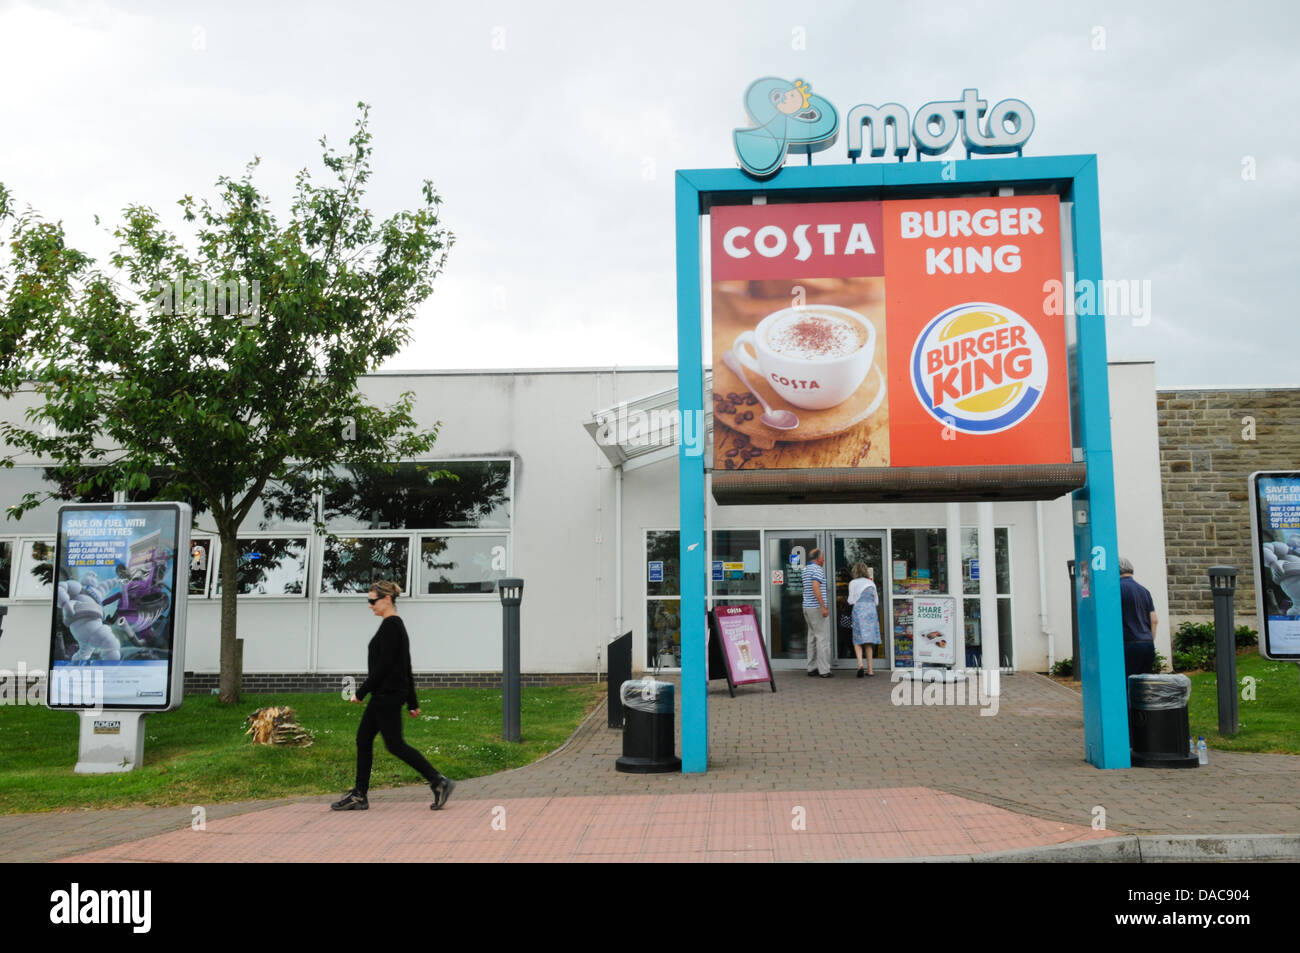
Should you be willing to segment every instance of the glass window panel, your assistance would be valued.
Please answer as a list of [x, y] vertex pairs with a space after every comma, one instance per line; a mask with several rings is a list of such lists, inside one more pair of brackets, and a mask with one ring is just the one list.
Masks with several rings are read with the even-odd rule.
[[496, 581], [505, 576], [507, 536], [502, 535], [452, 536], [422, 537], [421, 542], [418, 592], [422, 594], [455, 593], [490, 593], [495, 591]]
[[680, 599], [654, 599], [647, 601], [647, 666], [653, 668], [663, 668], [680, 667], [681, 662], [680, 643]]
[[[967, 664], [973, 666], [982, 665], [982, 644], [980, 600], [976, 598], [965, 598], [964, 603], [964, 612], [966, 636]], [[1000, 664], [1005, 667], [1010, 666], [1013, 633], [1012, 626], [1011, 599], [1003, 597], [997, 600]]]
[[[335, 468], [327, 482], [325, 520], [332, 530], [384, 529], [509, 528], [511, 504], [510, 461], [443, 461], [431, 463], [401, 463], [390, 473], [379, 468], [356, 465]], [[447, 471], [451, 476], [438, 476], [439, 471]]]
[[1010, 667], [1013, 647], [1013, 636], [1011, 602], [1010, 598], [999, 598], [997, 602], [999, 634], [999, 645], [1002, 667]]
[[713, 533], [713, 562], [723, 562], [723, 580], [712, 579], [712, 566], [710, 572], [712, 592], [715, 596], [759, 595], [761, 591], [760, 533], [756, 530], [718, 530]]
[[410, 542], [408, 537], [393, 537], [372, 536], [326, 539], [322, 567], [322, 594], [367, 593], [376, 580], [393, 580], [405, 588], [407, 586]]
[[979, 579], [971, 579], [971, 561], [978, 558], [978, 529], [973, 527], [963, 527], [962, 532], [962, 564], [963, 594], [979, 594]]
[[[1008, 529], [1004, 527], [994, 529], [996, 587], [998, 595], [1010, 595], [1009, 559], [1009, 538]], [[963, 543], [962, 556], [963, 578], [963, 594], [979, 594], [979, 579], [971, 579], [970, 564], [971, 559], [978, 558], [978, 530], [974, 527], [965, 527], [962, 531]], [[981, 572], [984, 564], [981, 560]]]
[[898, 595], [947, 591], [947, 576], [945, 562], [945, 529], [896, 529], [891, 531], [892, 564], [890, 574], [893, 594]]
[[52, 598], [54, 573], [55, 541], [51, 539], [25, 539], [19, 541], [18, 570], [14, 594], [14, 598]]
[[[238, 544], [237, 566], [238, 594], [252, 596], [304, 595], [306, 590], [307, 540], [299, 538], [241, 539]], [[223, 590], [219, 578], [215, 589], [218, 595]]]
[[10, 540], [0, 541], [0, 599], [7, 599], [10, 594], [10, 581], [12, 565], [13, 544]]
[[[675, 530], [651, 530], [646, 533], [647, 566], [645, 567], [648, 595], [679, 595], [679, 532]], [[656, 561], [663, 561], [663, 582], [650, 582], [649, 563]]]
[[189, 564], [189, 586], [188, 590], [190, 595], [202, 597], [207, 594], [207, 582], [210, 570], [213, 539], [196, 537], [191, 540], [191, 550]]
[[997, 528], [995, 532], [996, 572], [997, 591], [999, 595], [1010, 595], [1009, 547], [1009, 533], [1007, 528]]
[[[251, 506], [239, 529], [243, 532], [311, 529], [314, 522], [314, 508], [309, 479], [303, 475], [281, 480], [268, 480], [259, 497]], [[168, 471], [158, 471], [151, 476], [150, 486], [143, 490], [128, 490], [127, 499], [133, 502], [180, 500], [190, 504], [195, 519], [207, 516], [207, 506], [187, 492], [181, 491], [174, 485]], [[209, 516], [202, 525], [206, 528], [211, 528]]]

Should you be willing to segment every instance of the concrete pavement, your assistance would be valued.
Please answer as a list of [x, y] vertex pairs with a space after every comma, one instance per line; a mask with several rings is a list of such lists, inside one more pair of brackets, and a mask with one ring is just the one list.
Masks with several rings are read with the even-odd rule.
[[[9, 860], [433, 860], [804, 860], [994, 858], [1009, 850], [1062, 849], [1055, 845], [1088, 844], [1117, 856], [1137, 847], [1132, 835], [1212, 835], [1204, 844], [1224, 844], [1223, 835], [1294, 835], [1300, 831], [1300, 756], [1211, 752], [1210, 765], [1192, 770], [1099, 771], [1084, 762], [1080, 695], [1039, 675], [1004, 676], [995, 716], [981, 716], [981, 705], [896, 705], [887, 671], [865, 680], [840, 670], [833, 679], [809, 679], [800, 672], [777, 673], [778, 692], [747, 686], [730, 699], [722, 681], [710, 685], [710, 771], [704, 775], [625, 775], [613, 771], [622, 735], [606, 728], [603, 708], [592, 714], [564, 748], [532, 766], [460, 783], [446, 811], [429, 812], [426, 786], [372, 792], [370, 812], [334, 815], [326, 806], [331, 797], [207, 806], [206, 831], [191, 830], [191, 808], [67, 812], [0, 817], [0, 855]], [[1266, 853], [1294, 851], [1292, 841], [1254, 839]]]

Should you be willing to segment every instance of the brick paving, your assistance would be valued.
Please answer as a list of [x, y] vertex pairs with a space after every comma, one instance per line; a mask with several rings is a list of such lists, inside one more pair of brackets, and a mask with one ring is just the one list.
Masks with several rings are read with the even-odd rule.
[[[330, 815], [324, 798], [209, 806], [207, 839], [213, 860], [221, 842], [248, 841], [227, 859], [271, 859], [271, 850], [319, 851], [295, 859], [324, 859], [333, 846], [318, 826], [347, 821], [352, 827], [329, 827], [356, 851], [378, 851], [386, 860], [417, 859], [417, 842], [465, 827], [444, 859], [538, 857], [553, 848], [552, 860], [601, 855], [594, 845], [627, 860], [638, 830], [637, 855], [656, 860], [675, 851], [733, 859], [838, 859], [875, 856], [887, 846], [896, 858], [941, 853], [1001, 850], [1098, 836], [1091, 828], [1095, 807], [1103, 808], [1108, 833], [1293, 834], [1300, 830], [1300, 756], [1211, 752], [1209, 766], [1191, 770], [1098, 771], [1084, 761], [1081, 701], [1078, 693], [1035, 674], [1004, 677], [996, 716], [980, 716], [980, 707], [892, 705], [888, 672], [861, 681], [840, 670], [833, 679], [808, 679], [800, 672], [778, 672], [776, 695], [764, 687], [743, 688], [731, 699], [720, 681], [709, 688], [711, 770], [705, 775], [625, 775], [613, 771], [622, 735], [606, 728], [603, 709], [588, 720], [562, 750], [528, 767], [459, 783], [452, 805], [439, 815], [428, 811], [428, 790], [420, 786], [372, 792], [372, 809], [362, 815]], [[166, 831], [192, 838], [189, 807], [0, 816], [0, 856], [12, 860], [45, 860], [113, 849], [114, 859], [145, 858]], [[518, 836], [479, 842], [494, 830], [484, 821], [500, 805]], [[787, 833], [792, 808], [803, 807], [830, 826]], [[765, 825], [742, 823], [745, 798], [766, 805]], [[884, 811], [890, 828], [854, 831], [855, 820]], [[940, 806], [943, 822], [917, 828], [922, 803]], [[996, 808], [996, 823], [971, 825], [961, 815]], [[272, 824], [256, 836], [239, 836], [240, 824]], [[284, 844], [264, 836], [284, 823]], [[671, 844], [661, 843], [660, 826], [674, 832]], [[734, 845], [763, 842], [752, 850]]]

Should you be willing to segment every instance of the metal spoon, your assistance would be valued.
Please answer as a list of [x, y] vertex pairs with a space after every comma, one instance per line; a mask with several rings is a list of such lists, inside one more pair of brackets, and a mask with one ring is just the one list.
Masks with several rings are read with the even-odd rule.
[[737, 375], [747, 390], [754, 395], [765, 411], [759, 418], [760, 422], [774, 429], [781, 430], [791, 430], [799, 427], [799, 420], [796, 414], [788, 410], [774, 410], [760, 394], [751, 386], [739, 361], [735, 356], [733, 351], [729, 350], [723, 353], [722, 358], [725, 365]]

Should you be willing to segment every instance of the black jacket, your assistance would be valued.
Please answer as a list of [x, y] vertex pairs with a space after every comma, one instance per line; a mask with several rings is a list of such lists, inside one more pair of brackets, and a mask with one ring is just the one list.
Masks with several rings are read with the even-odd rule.
[[405, 700], [408, 709], [415, 710], [419, 707], [410, 658], [409, 639], [404, 625], [400, 617], [393, 615], [384, 619], [368, 647], [368, 676], [356, 693], [358, 698], [363, 700], [367, 694], [373, 693], [377, 702], [389, 702]]

